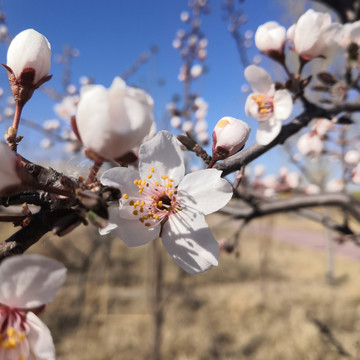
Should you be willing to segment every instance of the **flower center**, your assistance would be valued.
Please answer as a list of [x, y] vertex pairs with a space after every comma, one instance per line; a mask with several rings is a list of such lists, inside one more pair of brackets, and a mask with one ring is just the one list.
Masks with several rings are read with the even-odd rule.
[[24, 360], [27, 358], [29, 351], [29, 346], [26, 335], [26, 329], [25, 325], [26, 321], [26, 317], [23, 313], [16, 309], [13, 309], [3, 305], [0, 305], [0, 352], [6, 354], [5, 358], [9, 358], [19, 360]]
[[274, 108], [273, 98], [262, 94], [257, 94], [259, 95], [253, 95], [251, 98], [257, 103], [258, 107], [258, 113], [262, 116], [266, 117], [273, 114]]
[[138, 179], [134, 180], [134, 184], [138, 189], [139, 196], [132, 197], [130, 198], [128, 194], [123, 194], [123, 206], [130, 206], [129, 210], [132, 214], [136, 218], [147, 227], [153, 226], [161, 222], [166, 221], [171, 214], [180, 211], [181, 209], [177, 200], [177, 191], [172, 179], [168, 175], [164, 174], [160, 176], [155, 172], [155, 168], [151, 166], [151, 171], [146, 180], [142, 179]]

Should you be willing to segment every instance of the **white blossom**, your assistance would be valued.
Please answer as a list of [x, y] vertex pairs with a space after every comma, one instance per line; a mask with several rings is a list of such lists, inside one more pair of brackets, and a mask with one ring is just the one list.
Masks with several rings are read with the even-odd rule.
[[55, 350], [52, 338], [49, 330], [46, 326], [33, 312], [53, 300], [54, 296], [65, 279], [66, 274], [66, 270], [61, 263], [35, 254], [26, 254], [5, 259], [0, 266], [0, 332], [1, 336], [0, 347], [0, 359], [11, 359], [18, 360], [22, 359], [47, 360], [55, 360]]
[[275, 86], [271, 79], [270, 75], [263, 69], [255, 65], [250, 65], [245, 70], [244, 74], [254, 92], [248, 96], [245, 106], [245, 111], [248, 116], [252, 116], [259, 121], [256, 137], [257, 142], [262, 145], [266, 145], [273, 141], [281, 131], [282, 121], [288, 119], [292, 111], [293, 105], [291, 94], [286, 90], [275, 90]]
[[196, 273], [205, 271], [211, 267], [218, 264], [219, 247], [205, 221], [205, 216], [225, 206], [232, 196], [232, 187], [226, 180], [221, 178], [221, 172], [215, 169], [201, 170], [184, 176], [185, 170], [184, 159], [176, 138], [166, 131], [161, 131], [150, 141], [141, 145], [139, 153], [139, 171], [121, 167], [113, 168], [105, 172], [101, 178], [101, 182], [105, 185], [118, 187], [121, 191], [122, 197], [119, 208], [110, 208], [110, 223], [107, 228], [100, 230], [102, 234], [111, 231], [117, 235], [129, 246], [137, 246], [142, 245], [160, 236], [164, 246], [176, 263], [189, 273]]
[[9, 46], [7, 54], [7, 65], [13, 72], [16, 78], [19, 78], [22, 72], [26, 69], [32, 68], [35, 72], [33, 84], [38, 83], [42, 78], [46, 77], [49, 73], [51, 61], [51, 49], [49, 41], [40, 33], [32, 29], [27, 29], [18, 34], [12, 41]]
[[77, 108], [76, 119], [77, 128], [83, 145], [105, 159], [110, 160], [118, 158], [130, 151], [134, 147], [139, 146], [150, 130], [154, 121], [153, 108], [153, 99], [143, 90], [127, 86], [121, 78], [117, 77], [114, 80], [109, 90], [100, 85], [90, 85], [82, 89], [80, 100]]

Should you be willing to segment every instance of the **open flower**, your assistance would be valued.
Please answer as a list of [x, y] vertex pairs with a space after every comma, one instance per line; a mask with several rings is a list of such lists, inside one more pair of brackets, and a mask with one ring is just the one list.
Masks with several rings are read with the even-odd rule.
[[77, 131], [85, 147], [91, 150], [101, 157], [108, 160], [113, 160], [119, 158], [124, 155], [135, 147], [139, 146], [152, 127], [154, 121], [153, 110], [153, 100], [144, 90], [126, 86], [125, 82], [120, 78], [116, 76], [109, 90], [100, 85], [89, 85], [82, 89], [80, 100], [77, 107], [76, 122]]
[[65, 279], [66, 269], [58, 262], [36, 254], [26, 254], [5, 259], [0, 267], [0, 359], [13, 360], [26, 360], [30, 359], [39, 360], [50, 360], [55, 359], [55, 350], [52, 338], [49, 330], [43, 322], [36, 316], [34, 312], [42, 310], [44, 305], [51, 302], [59, 288]]
[[110, 223], [107, 228], [100, 230], [101, 235], [112, 231], [118, 236], [129, 246], [137, 246], [142, 245], [160, 236], [164, 246], [176, 263], [189, 273], [196, 273], [205, 271], [218, 263], [219, 247], [206, 223], [204, 215], [209, 214], [225, 206], [232, 196], [232, 187], [226, 180], [221, 178], [221, 172], [215, 169], [209, 169], [197, 171], [184, 176], [185, 172], [184, 159], [176, 138], [166, 131], [160, 131], [157, 135], [140, 147], [139, 154], [139, 171], [121, 167], [113, 168], [105, 172], [101, 178], [102, 184], [120, 188], [122, 195], [119, 208], [110, 208]]
[[271, 21], [258, 27], [258, 28], [255, 34], [255, 44], [259, 51], [270, 57], [274, 57], [278, 59], [283, 56], [284, 52], [284, 48], [286, 41], [286, 29], [282, 26], [280, 26], [277, 22]]
[[324, 148], [324, 141], [319, 137], [315, 131], [311, 131], [300, 136], [297, 143], [297, 147], [300, 153], [305, 156], [317, 156], [321, 154], [323, 152]]
[[245, 106], [245, 111], [248, 116], [251, 115], [260, 122], [257, 130], [256, 137], [257, 142], [262, 145], [266, 145], [273, 141], [281, 131], [282, 121], [288, 119], [292, 111], [293, 105], [292, 97], [288, 90], [275, 90], [275, 85], [272, 81], [270, 75], [263, 69], [255, 65], [250, 65], [245, 70], [244, 74], [247, 80], [250, 84], [254, 92], [248, 96]]
[[339, 34], [342, 34], [341, 25], [336, 23], [331, 23], [331, 18], [330, 14], [317, 12], [311, 9], [310, 9], [298, 19], [297, 23], [293, 25], [288, 29], [287, 34], [288, 39], [293, 42], [295, 51], [302, 59], [307, 61], [320, 56], [326, 56], [337, 46]]

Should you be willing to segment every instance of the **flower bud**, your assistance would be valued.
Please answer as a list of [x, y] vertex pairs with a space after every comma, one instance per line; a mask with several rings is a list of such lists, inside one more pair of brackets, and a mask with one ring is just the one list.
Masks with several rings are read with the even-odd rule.
[[77, 107], [76, 122], [77, 133], [84, 146], [101, 157], [108, 160], [113, 160], [119, 158], [141, 144], [146, 135], [149, 133], [154, 121], [153, 108], [153, 99], [143, 90], [127, 86], [121, 78], [117, 77], [114, 80], [109, 90], [100, 85], [90, 85], [82, 89], [80, 100]]
[[7, 63], [6, 68], [13, 95], [16, 102], [24, 104], [30, 99], [34, 90], [52, 77], [48, 75], [50, 69], [51, 57], [51, 49], [49, 41], [43, 35], [32, 29], [27, 29], [18, 34], [11, 42], [7, 54]]
[[238, 152], [244, 147], [247, 140], [250, 132], [250, 128], [244, 121], [231, 117], [224, 117], [219, 120], [215, 127], [212, 135], [213, 137], [213, 145], [212, 150], [215, 161], [224, 159]]
[[7, 56], [7, 65], [13, 72], [16, 78], [18, 79], [23, 71], [27, 69], [33, 69], [35, 72], [33, 82], [35, 84], [39, 82], [44, 77], [48, 75], [50, 69], [51, 59], [51, 49], [49, 41], [40, 33], [32, 29], [27, 29], [18, 34], [12, 41], [8, 49]]

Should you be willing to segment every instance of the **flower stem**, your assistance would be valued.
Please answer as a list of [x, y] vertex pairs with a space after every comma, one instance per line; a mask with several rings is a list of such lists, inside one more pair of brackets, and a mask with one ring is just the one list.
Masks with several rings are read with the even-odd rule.
[[46, 191], [46, 192], [54, 194], [63, 196], [68, 197], [70, 198], [74, 196], [74, 193], [70, 191], [47, 185], [43, 184], [37, 184], [37, 188], [40, 190]]
[[91, 166], [88, 177], [86, 181], [86, 184], [89, 185], [95, 182], [96, 181], [96, 177], [98, 173], [98, 172], [101, 167], [103, 163], [103, 161], [99, 160], [94, 160], [94, 164], [95, 165]]

